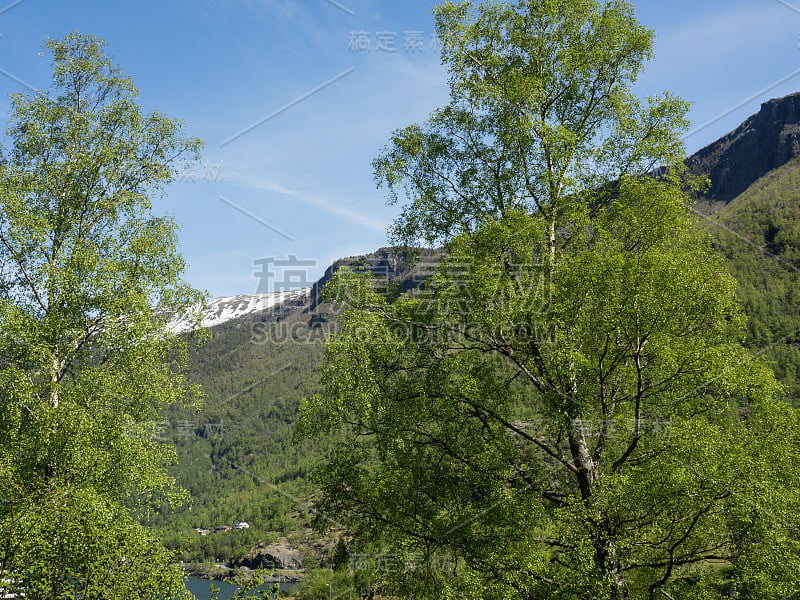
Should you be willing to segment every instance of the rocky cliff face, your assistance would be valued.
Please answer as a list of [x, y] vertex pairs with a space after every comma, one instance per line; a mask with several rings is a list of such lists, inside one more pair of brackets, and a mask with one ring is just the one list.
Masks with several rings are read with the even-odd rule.
[[704, 200], [720, 203], [728, 203], [766, 173], [783, 165], [800, 153], [800, 92], [763, 103], [758, 113], [745, 120], [738, 128], [689, 157], [686, 161], [691, 173], [708, 175], [711, 181], [711, 187], [705, 195]]
[[273, 544], [265, 546], [260, 544], [255, 547], [243, 558], [236, 562], [236, 566], [242, 566], [252, 569], [284, 569], [295, 570], [303, 568], [303, 558], [299, 550], [292, 548], [285, 544]]
[[310, 294], [311, 299], [308, 310], [315, 310], [322, 301], [322, 291], [324, 287], [338, 270], [345, 267], [364, 272], [369, 272], [375, 280], [378, 286], [390, 287], [397, 295], [418, 286], [435, 271], [438, 261], [442, 254], [441, 250], [411, 250], [419, 254], [413, 260], [404, 250], [391, 247], [383, 247], [372, 253], [360, 256], [339, 259], [328, 268], [321, 279], [312, 286]]
[[441, 250], [419, 250], [414, 260], [403, 249], [384, 247], [372, 253], [338, 260], [328, 268], [322, 278], [311, 287], [297, 290], [214, 298], [201, 311], [199, 306], [194, 311], [174, 316], [167, 325], [167, 331], [171, 334], [179, 334], [191, 331], [198, 327], [209, 328], [219, 327], [230, 322], [242, 323], [249, 322], [274, 323], [291, 317], [300, 318], [313, 328], [328, 321], [331, 316], [330, 308], [320, 307], [323, 303], [322, 290], [338, 270], [345, 267], [372, 274], [377, 290], [398, 295], [421, 285], [436, 269], [442, 254]]

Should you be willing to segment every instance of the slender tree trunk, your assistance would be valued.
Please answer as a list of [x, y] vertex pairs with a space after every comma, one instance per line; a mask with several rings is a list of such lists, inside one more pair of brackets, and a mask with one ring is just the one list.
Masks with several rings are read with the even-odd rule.
[[51, 378], [50, 401], [50, 406], [54, 409], [58, 408], [59, 403], [58, 386], [61, 369], [61, 363], [56, 352], [54, 353], [53, 360]]

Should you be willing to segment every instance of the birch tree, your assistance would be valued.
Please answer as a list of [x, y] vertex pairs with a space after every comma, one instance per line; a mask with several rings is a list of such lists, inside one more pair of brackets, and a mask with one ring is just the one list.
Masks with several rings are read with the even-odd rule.
[[782, 598], [800, 585], [797, 556], [797, 412], [784, 402], [770, 370], [740, 346], [744, 316], [735, 299], [735, 284], [692, 217], [689, 192], [704, 183], [687, 176], [680, 164], [686, 103], [668, 94], [640, 101], [631, 91], [644, 62], [651, 54], [652, 34], [640, 25], [625, 2], [543, 0], [538, 2], [445, 4], [435, 9], [443, 59], [450, 72], [451, 101], [422, 124], [398, 130], [374, 165], [378, 182], [388, 187], [391, 202], [405, 201], [391, 232], [397, 244], [444, 244], [447, 255], [421, 290], [394, 299], [373, 291], [365, 274], [343, 273], [333, 280], [331, 297], [347, 304], [339, 332], [328, 342], [323, 394], [305, 402], [300, 434], [336, 431], [345, 439], [315, 476], [322, 490], [319, 513], [350, 525], [357, 550], [396, 557], [398, 567], [381, 573], [385, 589], [414, 597], [591, 599], [722, 598], [737, 593], [750, 598]]
[[51, 90], [13, 96], [4, 160], [0, 166], [0, 490], [0, 572], [31, 598], [93, 597], [98, 598], [160, 597], [182, 589], [182, 574], [169, 564], [173, 558], [138, 520], [158, 502], [181, 503], [186, 497], [164, 470], [176, 454], [157, 439], [153, 425], [162, 407], [176, 402], [193, 403], [199, 394], [181, 375], [187, 341], [164, 335], [164, 321], [172, 311], [186, 309], [201, 297], [181, 280], [185, 264], [177, 251], [176, 223], [170, 218], [153, 215], [151, 200], [175, 176], [177, 160], [196, 160], [201, 142], [184, 134], [182, 124], [157, 112], [144, 113], [136, 103], [137, 89], [104, 52], [103, 40], [73, 32], [61, 40], [48, 40], [45, 50], [54, 64]]

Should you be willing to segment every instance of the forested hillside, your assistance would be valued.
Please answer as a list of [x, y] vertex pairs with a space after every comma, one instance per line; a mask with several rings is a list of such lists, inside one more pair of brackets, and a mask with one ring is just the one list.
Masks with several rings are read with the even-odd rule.
[[[369, 256], [344, 259], [331, 266], [306, 303], [275, 308], [212, 328], [210, 339], [190, 356], [189, 377], [204, 388], [206, 399], [201, 413], [173, 409], [165, 414], [160, 434], [177, 445], [179, 460], [173, 471], [180, 484], [191, 492], [192, 506], [174, 513], [166, 510], [152, 520], [173, 548], [189, 543], [183, 555], [185, 561], [223, 562], [240, 560], [256, 543], [279, 540], [306, 553], [307, 564], [327, 560], [333, 541], [324, 542], [311, 532], [313, 491], [305, 479], [310, 468], [321, 460], [330, 445], [324, 440], [292, 442], [300, 400], [319, 391], [318, 368], [323, 357], [322, 337], [335, 326], [337, 314], [319, 298], [322, 286], [342, 266], [367, 268], [382, 287], [390, 280], [396, 293], [418, 287], [430, 273], [433, 259], [426, 253], [412, 270], [403, 254], [386, 247]], [[744, 192], [727, 201], [715, 193], [699, 200], [700, 224], [711, 232], [715, 246], [738, 283], [738, 294], [748, 316], [745, 346], [773, 361], [776, 374], [792, 398], [800, 398], [800, 280], [800, 160], [786, 144], [787, 134], [798, 126], [794, 108], [798, 95], [765, 103], [763, 108], [769, 115], [779, 114], [791, 121], [772, 126], [786, 151], [774, 161], [779, 165], [763, 174], [756, 169]], [[738, 140], [758, 121], [754, 115], [741, 127], [686, 161], [696, 173], [700, 165], [710, 168], [713, 190], [727, 190], [742, 184], [740, 171], [735, 184], [724, 180], [732, 171], [719, 168], [719, 164], [748, 161]], [[239, 521], [248, 522], [250, 528], [214, 534], [213, 528]], [[759, 136], [760, 145], [778, 144], [770, 137]], [[747, 152], [759, 153], [759, 148], [747, 142]], [[199, 535], [194, 528], [212, 530], [208, 535]]]
[[[687, 157], [686, 141], [738, 109], [691, 128], [709, 103], [770, 74], [749, 64], [791, 69], [781, 57], [727, 55], [714, 71], [737, 83], [676, 96], [673, 75], [686, 83], [684, 42], [651, 72], [657, 34], [645, 22], [666, 24], [660, 38], [707, 43], [708, 34], [632, 0], [450, 0], [433, 7], [431, 23], [413, 2], [375, 10], [330, 0], [317, 6], [230, 6], [225, 15], [202, 5], [161, 30], [204, 36], [216, 24], [218, 54], [177, 77], [171, 48], [130, 45], [151, 23], [136, 12], [123, 24], [70, 6], [39, 23], [12, 13], [11, 30], [48, 36], [40, 54], [52, 67], [49, 85], [20, 40], [3, 76], [10, 89], [0, 150], [0, 599], [227, 599], [254, 597], [473, 600], [789, 600], [800, 592], [800, 92], [769, 100], [728, 134]], [[108, 52], [106, 40], [77, 31], [88, 23], [111, 25], [116, 51], [149, 73], [143, 95]], [[760, 22], [761, 14], [719, 4], [714, 34], [733, 39], [736, 26]], [[354, 243], [367, 254], [335, 260], [317, 282], [307, 276], [322, 255]], [[389, 209], [379, 211], [362, 177], [369, 169]], [[161, 103], [186, 110], [187, 122], [154, 108]], [[258, 293], [207, 297], [249, 286], [259, 278]], [[659, 81], [668, 88], [640, 97], [638, 91]], [[276, 102], [281, 107], [254, 123], [255, 113]], [[233, 272], [240, 259], [263, 270]], [[785, 91], [794, 74], [765, 89]], [[199, 578], [228, 581], [222, 590]]]
[[[150, 522], [164, 532], [166, 544], [175, 549], [187, 546], [182, 558], [187, 562], [224, 562], [240, 560], [257, 542], [281, 541], [304, 550], [312, 564], [331, 549], [311, 532], [312, 491], [305, 478], [309, 468], [319, 462], [328, 446], [327, 442], [292, 441], [300, 400], [319, 392], [318, 370], [323, 354], [322, 338], [335, 327], [337, 315], [330, 303], [323, 303], [322, 289], [335, 271], [344, 266], [368, 270], [384, 289], [399, 293], [419, 285], [430, 272], [430, 252], [421, 253], [413, 266], [407, 255], [385, 247], [365, 257], [352, 257], [335, 262], [304, 300], [280, 305], [256, 315], [249, 315], [211, 328], [208, 341], [190, 354], [188, 377], [202, 386], [206, 397], [200, 413], [176, 408], [165, 413], [158, 434], [176, 445], [179, 459], [172, 472], [193, 497], [190, 505], [174, 513], [166, 508]], [[213, 534], [215, 527], [232, 525], [242, 520], [251, 527]], [[206, 529], [211, 532], [201, 536], [195, 529]]]
[[800, 396], [800, 241], [800, 160], [796, 158], [786, 164], [766, 174], [718, 212], [703, 221], [713, 236], [715, 246], [738, 282], [738, 294], [748, 317], [745, 343], [753, 352], [762, 353], [771, 362], [778, 378], [785, 386], [788, 394], [796, 401]]
[[[254, 339], [254, 331], [273, 327], [274, 331], [309, 320], [298, 310], [280, 321], [271, 310], [267, 316], [232, 321], [214, 328], [208, 341], [190, 357], [189, 377], [203, 386], [206, 397], [202, 411], [170, 410], [161, 426], [161, 435], [177, 445], [179, 460], [173, 472], [192, 497], [191, 505], [177, 512], [167, 511], [153, 519], [153, 524], [167, 532], [166, 541], [171, 547], [178, 548], [189, 539], [195, 542], [183, 556], [186, 561], [220, 562], [241, 557], [259, 541], [271, 541], [281, 535], [306, 531], [309, 488], [305, 483], [305, 473], [319, 456], [325, 444], [292, 444], [293, 427], [300, 399], [317, 391], [315, 371], [322, 357], [320, 340], [285, 339], [281, 342]], [[248, 522], [250, 528], [214, 535], [213, 530], [221, 525], [233, 526], [236, 521]], [[195, 528], [211, 530], [211, 534], [200, 537]]]

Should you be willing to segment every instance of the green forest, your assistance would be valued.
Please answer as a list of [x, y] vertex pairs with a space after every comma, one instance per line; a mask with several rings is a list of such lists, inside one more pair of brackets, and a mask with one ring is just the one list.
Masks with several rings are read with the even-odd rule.
[[[153, 214], [152, 201], [176, 177], [178, 161], [199, 161], [203, 142], [186, 134], [184, 122], [139, 109], [136, 87], [105, 53], [103, 39], [77, 33], [45, 43], [53, 68], [52, 90], [12, 97], [8, 146], [0, 156], [0, 590], [29, 598], [185, 598], [184, 577], [246, 575], [255, 566], [301, 578], [294, 598], [336, 597], [563, 600], [789, 599], [800, 589], [800, 158], [789, 157], [726, 204], [709, 202], [709, 174], [690, 170], [685, 155], [689, 103], [669, 92], [641, 99], [633, 91], [644, 64], [653, 56], [654, 36], [625, 1], [523, 0], [514, 3], [444, 3], [434, 9], [449, 99], [420, 123], [399, 123], [372, 163], [375, 182], [397, 210], [384, 249], [336, 262], [302, 305], [281, 306], [202, 329], [203, 295], [187, 284], [174, 219]], [[169, 326], [174, 315], [192, 315], [194, 331], [171, 336]], [[264, 564], [265, 557], [280, 554], [292, 565]]]

